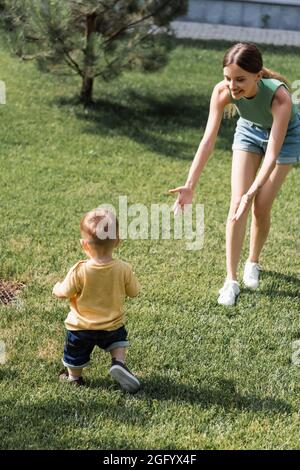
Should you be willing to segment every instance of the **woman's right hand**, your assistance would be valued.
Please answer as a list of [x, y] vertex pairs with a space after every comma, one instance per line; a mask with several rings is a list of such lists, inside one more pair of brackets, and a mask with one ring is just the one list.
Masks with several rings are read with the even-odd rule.
[[193, 194], [193, 190], [186, 186], [182, 186], [169, 190], [169, 193], [179, 193], [178, 197], [174, 204], [173, 209], [175, 215], [176, 215], [182, 210], [184, 210], [184, 205], [188, 204], [192, 204]]

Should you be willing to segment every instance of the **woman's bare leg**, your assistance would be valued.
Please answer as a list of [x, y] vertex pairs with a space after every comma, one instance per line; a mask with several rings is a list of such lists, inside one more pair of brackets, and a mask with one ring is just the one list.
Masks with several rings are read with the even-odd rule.
[[268, 235], [270, 228], [271, 210], [273, 202], [281, 187], [287, 175], [291, 168], [291, 165], [283, 165], [277, 164], [267, 181], [256, 196], [252, 208], [252, 218], [251, 227], [250, 244], [249, 261], [257, 263], [259, 262], [259, 257]]
[[257, 154], [237, 150], [233, 152], [231, 182], [232, 194], [226, 229], [226, 253], [227, 279], [236, 280], [237, 278], [237, 269], [245, 234], [248, 213], [246, 213], [237, 221], [231, 221], [231, 218], [235, 213], [238, 207], [242, 196], [247, 192], [254, 180], [261, 161], [261, 156]]

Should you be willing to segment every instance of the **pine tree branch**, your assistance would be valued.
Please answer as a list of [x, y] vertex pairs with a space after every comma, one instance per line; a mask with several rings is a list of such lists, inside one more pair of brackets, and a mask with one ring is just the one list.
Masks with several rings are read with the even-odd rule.
[[[111, 8], [115, 7], [120, 0], [115, 0], [113, 4], [114, 5], [108, 6], [104, 5], [102, 1], [99, 1], [99, 3], [106, 9], [102, 11], [104, 12], [107, 11], [109, 11], [111, 10]], [[102, 15], [100, 14], [103, 12], [98, 12], [100, 13], [97, 13], [97, 18]], [[101, 20], [100, 24], [103, 24], [103, 18], [102, 21]]]
[[104, 4], [103, 3], [101, 0], [99, 0], [99, 2], [104, 9], [105, 7], [106, 12], [107, 10], [110, 11], [115, 5], [116, 7], [116, 4], [121, 0], [115, 0], [113, 4], [113, 5], [108, 6]]
[[65, 46], [65, 45], [62, 39], [60, 38], [58, 38], [58, 40], [62, 46], [62, 49], [65, 56], [65, 60], [68, 65], [74, 70], [82, 77], [84, 76], [82, 69], [81, 69], [76, 61], [72, 58], [70, 53]]
[[40, 58], [48, 58], [52, 56], [51, 52], [39, 52], [35, 54], [30, 54], [22, 55], [20, 56], [22, 60], [26, 61], [33, 60]]
[[71, 57], [69, 53], [66, 53], [64, 50], [64, 59], [67, 65], [77, 73], [75, 74], [79, 74], [82, 78], [83, 77], [83, 73], [79, 66], [78, 65]]
[[25, 40], [27, 40], [31, 42], [39, 42], [43, 40], [41, 37], [36, 37], [28, 35], [26, 35], [24, 36]]
[[[155, 31], [160, 29], [156, 28], [156, 30], [147, 33], [139, 37], [136, 41], [133, 47], [133, 49], [136, 47], [155, 32]], [[119, 59], [115, 59], [110, 62], [107, 59], [106, 54], [104, 49], [104, 60], [105, 58], [107, 68], [113, 68], [113, 64]], [[119, 63], [119, 69], [125, 69], [129, 67], [127, 66], [134, 62], [135, 58], [133, 57], [133, 58], [128, 60], [125, 65], [120, 65]], [[103, 72], [95, 72], [94, 78], [95, 77], [102, 76], [106, 81], [105, 75], [103, 75]]]
[[[113, 63], [117, 61], [119, 59], [117, 58], [116, 58], [110, 62], [108, 61], [106, 56], [104, 52], [104, 59], [106, 63], [106, 67], [109, 69], [113, 68]], [[104, 73], [102, 72], [104, 71], [97, 72], [95, 69], [95, 73], [94, 77], [101, 76], [106, 82], [106, 78]]]
[[173, 1], [172, 0], [168, 0], [160, 6], [157, 10], [145, 16], [134, 22], [130, 23], [125, 26], [121, 28], [116, 32], [110, 36], [107, 40], [103, 42], [104, 47], [109, 44], [114, 40], [121, 34], [127, 30], [138, 24], [143, 22], [152, 17], [155, 16], [163, 9], [169, 4]]

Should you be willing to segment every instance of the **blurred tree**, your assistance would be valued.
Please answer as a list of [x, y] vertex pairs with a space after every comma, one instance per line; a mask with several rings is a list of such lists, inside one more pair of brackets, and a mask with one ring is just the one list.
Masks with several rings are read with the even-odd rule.
[[161, 35], [161, 27], [165, 32], [170, 32], [170, 22], [175, 18], [186, 13], [189, 0], [46, 0], [0, 0], [1, 24], [15, 53], [24, 59], [35, 59], [42, 70], [54, 72], [68, 71], [79, 75], [82, 80], [80, 99], [87, 106], [92, 100], [93, 85], [96, 76], [108, 81], [118, 76], [124, 69], [137, 66], [144, 70], [156, 70], [166, 64], [170, 43], [165, 35]]

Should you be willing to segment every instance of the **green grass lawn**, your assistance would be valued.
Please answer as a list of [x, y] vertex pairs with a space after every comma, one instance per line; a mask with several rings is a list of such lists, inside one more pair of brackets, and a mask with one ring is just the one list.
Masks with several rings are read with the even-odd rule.
[[[166, 194], [169, 188], [182, 184], [203, 132], [207, 117], [210, 94], [214, 83], [222, 79], [222, 57], [228, 43], [178, 41], [166, 69], [150, 76], [131, 72], [111, 84], [95, 83], [96, 106], [87, 112], [74, 104], [73, 97], [80, 87], [79, 79], [40, 74], [31, 63], [23, 63], [0, 51], [1, 75], [7, 86], [7, 104], [0, 106], [1, 128], [0, 154], [1, 162], [1, 251], [0, 278], [25, 282], [26, 287], [15, 304], [0, 308], [1, 328], [0, 339], [6, 343], [7, 361], [0, 368], [1, 423], [0, 444], [2, 449], [276, 449], [299, 448], [300, 405], [299, 366], [292, 364], [293, 342], [300, 338], [299, 305], [300, 278], [299, 233], [300, 169], [293, 169], [274, 205], [272, 229], [261, 260], [264, 269], [260, 289], [254, 293], [243, 289], [236, 307], [227, 309], [216, 305], [217, 293], [225, 276], [225, 225], [230, 195], [231, 143], [235, 120], [224, 122], [213, 154], [198, 185], [194, 201], [205, 205], [205, 241], [202, 251], [186, 251], [185, 240], [125, 240], [118, 250], [117, 256], [132, 263], [142, 285], [140, 297], [126, 303], [128, 328], [131, 342], [127, 363], [142, 381], [142, 390], [134, 396], [123, 394], [108, 376], [109, 359], [101, 350], [94, 351], [92, 365], [86, 370], [87, 388], [77, 389], [58, 383], [64, 339], [64, 322], [69, 304], [54, 299], [51, 294], [54, 283], [63, 278], [70, 266], [83, 257], [79, 243], [79, 221], [83, 213], [102, 203], [118, 204], [119, 195], [127, 195], [129, 204], [172, 203], [174, 198]], [[292, 81], [300, 78], [299, 50], [285, 48], [262, 48], [266, 66], [284, 73]], [[246, 245], [242, 261], [247, 258]]]

